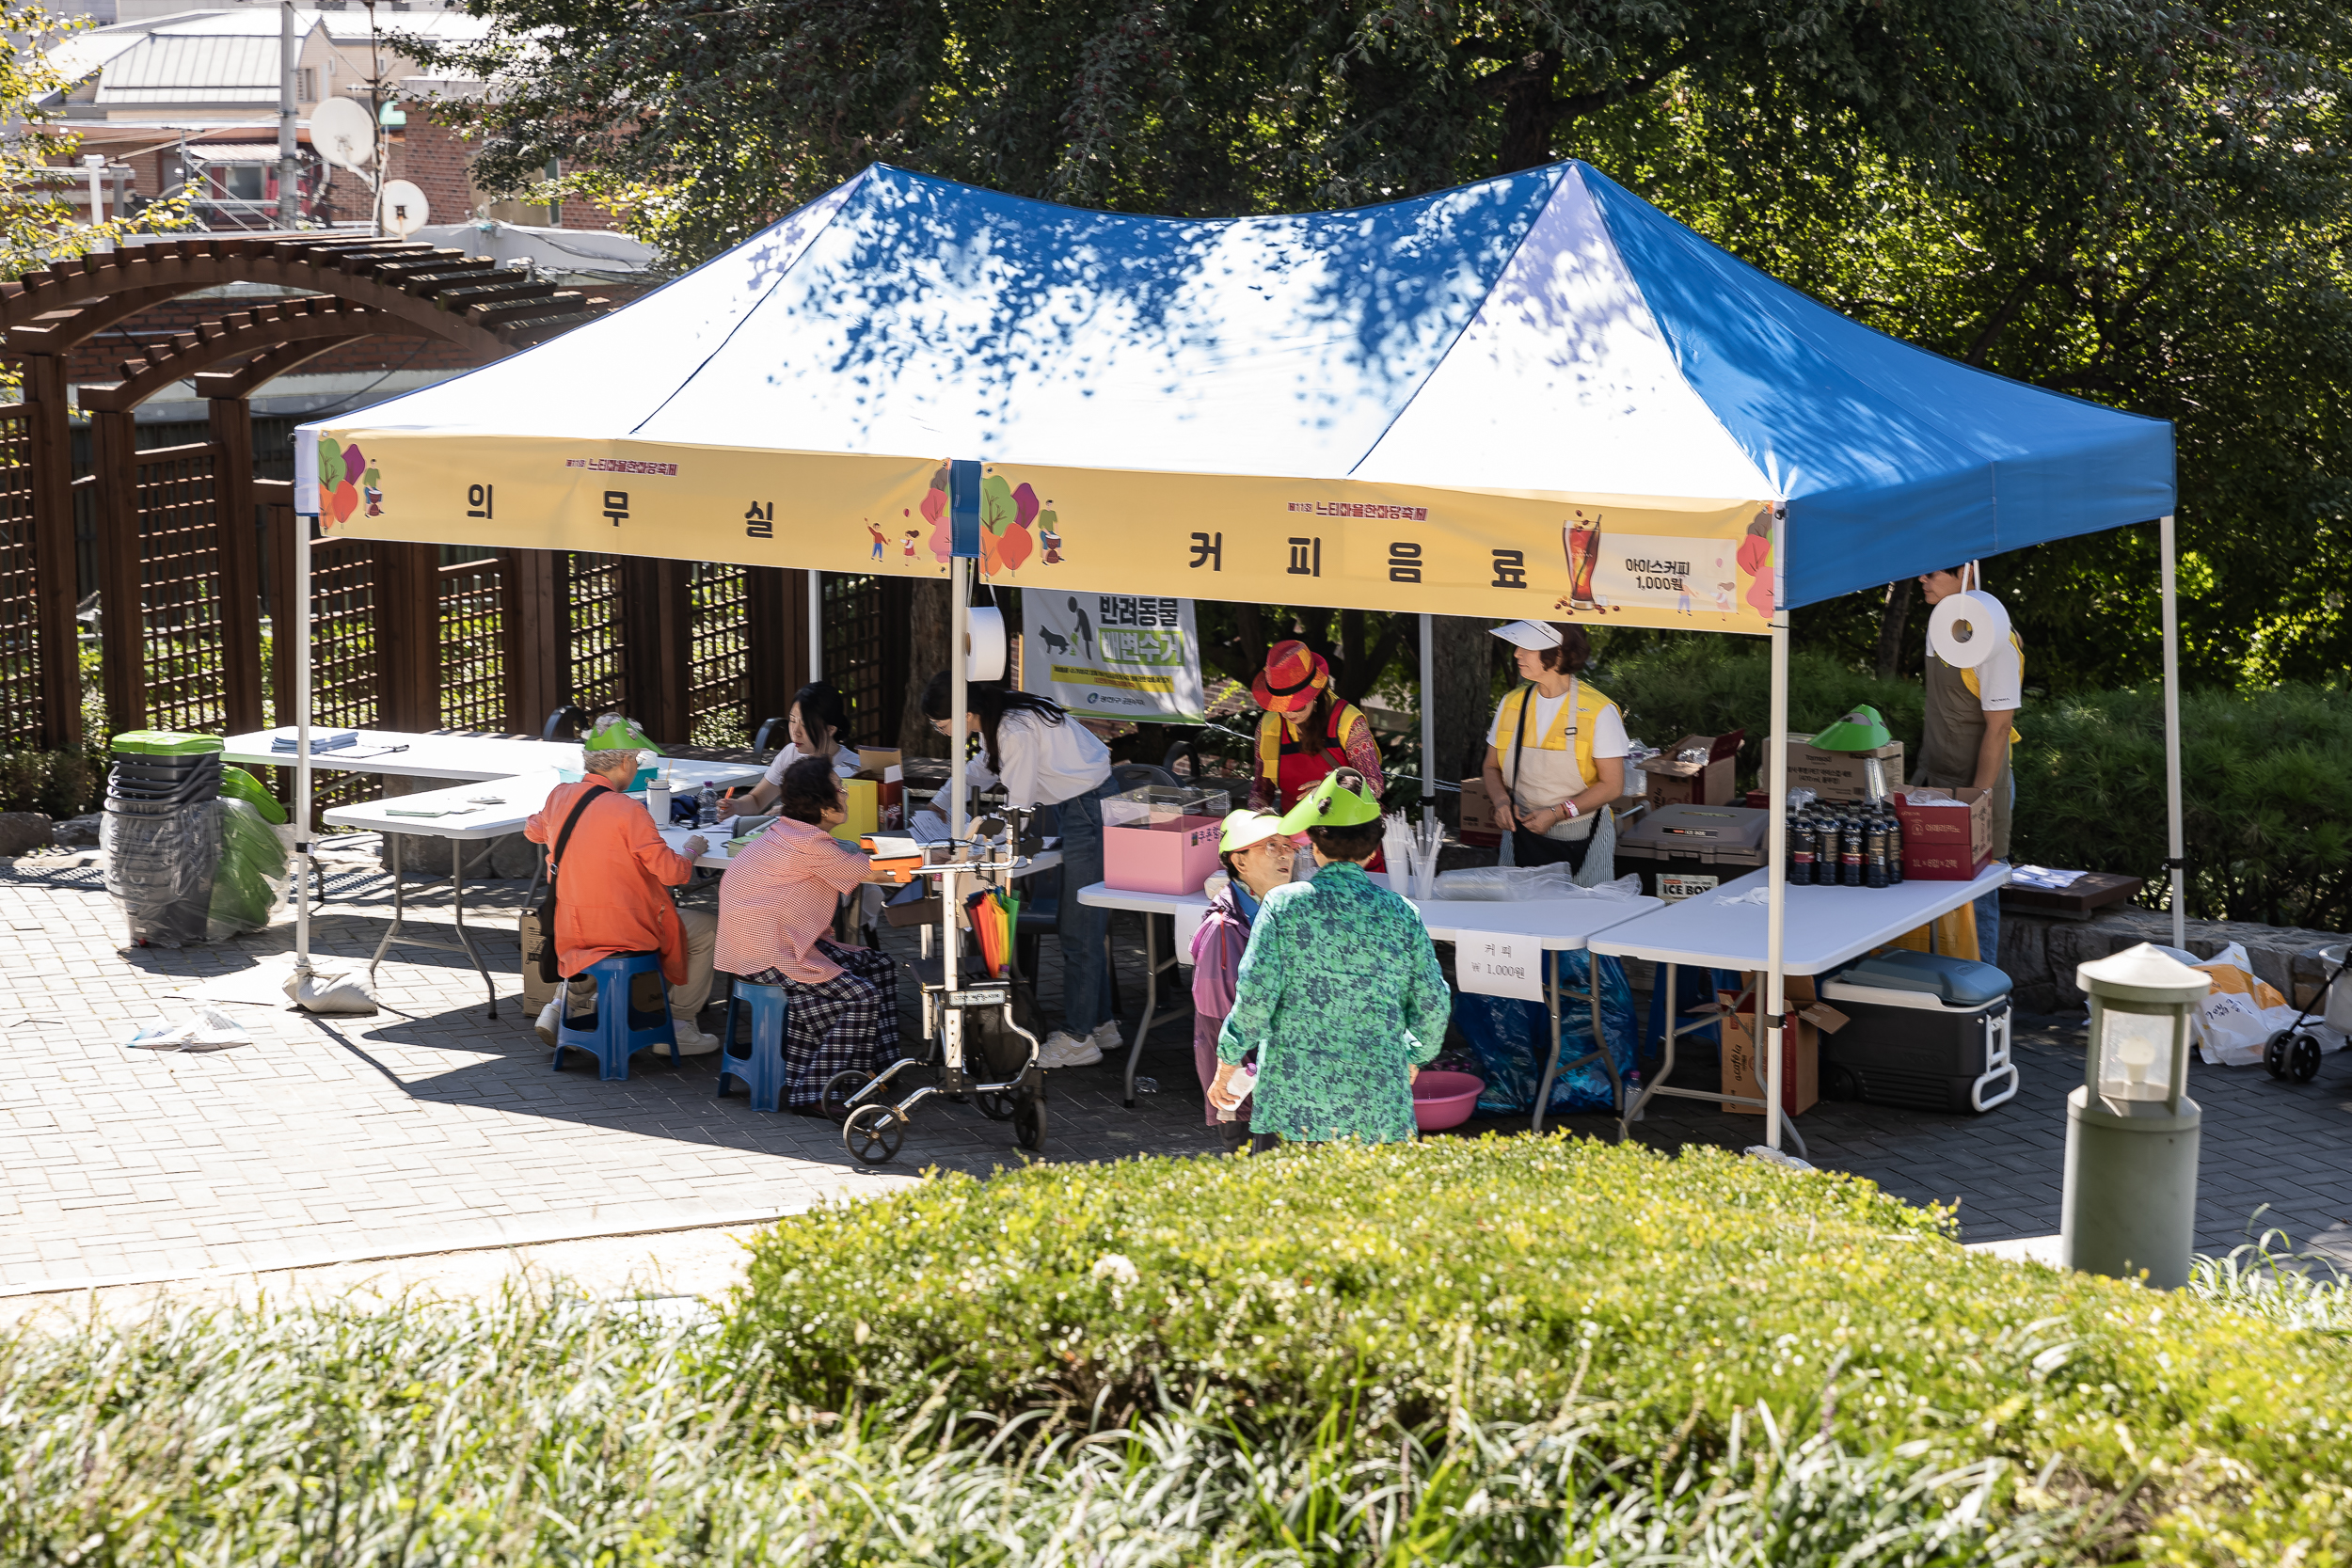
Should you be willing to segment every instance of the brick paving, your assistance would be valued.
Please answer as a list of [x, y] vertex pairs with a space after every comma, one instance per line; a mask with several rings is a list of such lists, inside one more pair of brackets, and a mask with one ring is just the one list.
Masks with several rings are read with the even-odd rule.
[[[95, 865], [0, 860], [0, 1013], [13, 1069], [0, 1078], [0, 1292], [735, 1223], [913, 1181], [926, 1166], [982, 1174], [1023, 1162], [1008, 1128], [963, 1105], [927, 1101], [896, 1164], [875, 1170], [850, 1161], [831, 1123], [752, 1112], [741, 1096], [714, 1099], [712, 1059], [640, 1055], [627, 1083], [601, 1083], [582, 1061], [552, 1074], [512, 979], [520, 882], [481, 881], [468, 890], [501, 984], [501, 1018], [488, 1021], [480, 980], [459, 954], [396, 948], [379, 973], [380, 1014], [336, 1020], [246, 1005], [229, 1007], [256, 1043], [201, 1054], [125, 1052], [119, 1041], [159, 1011], [178, 1020], [192, 1005], [167, 992], [291, 949], [290, 927], [207, 948], [127, 950]], [[2058, 1228], [2064, 1094], [2081, 1077], [2080, 1034], [2059, 1020], [2021, 1030], [2022, 1095], [1986, 1118], [1955, 1117], [1857, 1105], [1822, 1105], [1801, 1121], [1817, 1164], [1858, 1172], [1911, 1201], [1957, 1201], [1968, 1241], [2042, 1235]], [[2193, 1091], [2207, 1110], [2200, 1246], [2234, 1245], [2256, 1208], [2301, 1242], [2352, 1220], [2352, 1057], [2331, 1056], [2312, 1085], [2280, 1085], [2257, 1069], [2196, 1069]], [[1047, 1161], [1208, 1151], [1184, 1020], [1156, 1031], [1139, 1068], [1161, 1090], [1121, 1106], [1118, 1062], [1054, 1074]], [[316, 931], [322, 954], [364, 958], [389, 917], [389, 886], [382, 875], [344, 871]], [[1760, 1122], [1671, 1100], [1658, 1102], [1635, 1135], [1654, 1144], [1756, 1142]], [[1141, 1005], [1139, 926], [1119, 917], [1128, 1016]], [[1565, 1117], [1569, 1131], [1605, 1135], [1613, 1124], [1598, 1116]], [[435, 902], [422, 918], [446, 929], [447, 909]], [[1712, 1067], [1701, 1054], [1687, 1067], [1699, 1082]]]

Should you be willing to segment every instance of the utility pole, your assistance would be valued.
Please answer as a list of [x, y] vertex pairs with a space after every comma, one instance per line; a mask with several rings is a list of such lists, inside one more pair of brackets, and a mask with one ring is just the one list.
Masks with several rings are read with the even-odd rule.
[[281, 229], [295, 229], [300, 215], [295, 91], [296, 46], [295, 13], [293, 0], [281, 0], [279, 117], [278, 121], [278, 219]]

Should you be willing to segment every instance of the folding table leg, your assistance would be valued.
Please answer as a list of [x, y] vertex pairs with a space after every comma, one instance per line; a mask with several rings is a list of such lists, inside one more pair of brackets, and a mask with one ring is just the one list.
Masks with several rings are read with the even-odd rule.
[[488, 1000], [488, 1018], [494, 1022], [498, 1017], [496, 987], [463, 922], [463, 841], [453, 838], [451, 842], [453, 858], [452, 893], [455, 934], [484, 981]]
[[405, 834], [389, 834], [391, 850], [391, 875], [394, 895], [394, 914], [371, 959], [369, 968], [371, 983], [385, 953], [393, 942], [401, 938], [405, 923], [405, 905], [402, 860]]
[[1562, 1024], [1560, 1004], [1560, 954], [1544, 952], [1538, 957], [1548, 969], [1547, 996], [1549, 1031], [1549, 1047], [1545, 1069], [1541, 1075], [1532, 1118], [1532, 1132], [1541, 1133], [1550, 1090], [1559, 1069], [1562, 1045]]
[[1154, 1022], [1159, 971], [1156, 942], [1157, 927], [1152, 914], [1146, 911], [1141, 917], [1145, 934], [1146, 987], [1143, 1009], [1129, 1052], [1125, 1069], [1123, 1105], [1132, 1109], [1136, 1102], [1136, 1076], [1144, 1038]]

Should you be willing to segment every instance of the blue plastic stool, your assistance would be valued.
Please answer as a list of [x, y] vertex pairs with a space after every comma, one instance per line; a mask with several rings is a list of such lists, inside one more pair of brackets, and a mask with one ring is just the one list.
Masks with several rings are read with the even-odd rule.
[[576, 1027], [569, 1014], [568, 988], [564, 992], [551, 1069], [560, 1072], [566, 1049], [585, 1052], [597, 1059], [600, 1081], [627, 1080], [629, 1059], [637, 1051], [666, 1044], [675, 1066], [680, 1059], [664, 984], [656, 1022], [642, 1023], [631, 1005], [634, 977], [647, 974], [661, 977], [661, 957], [659, 953], [623, 954], [591, 963], [580, 977], [594, 977], [597, 987], [596, 1010], [586, 1026]]
[[[789, 1006], [783, 987], [750, 983], [739, 978], [733, 982], [723, 1026], [717, 1096], [723, 1099], [730, 1076], [744, 1084], [754, 1111], [774, 1113], [781, 1110], [786, 1079], [785, 1037]], [[748, 1004], [751, 1017], [751, 1036], [746, 1053], [739, 1053], [736, 1039], [736, 1021], [739, 1003]]]

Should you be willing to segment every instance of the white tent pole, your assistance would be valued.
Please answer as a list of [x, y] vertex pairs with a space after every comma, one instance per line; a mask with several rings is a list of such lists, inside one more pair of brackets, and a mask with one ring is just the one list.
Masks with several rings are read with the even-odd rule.
[[823, 677], [823, 598], [822, 573], [811, 567], [805, 573], [807, 595], [807, 680], [812, 683]]
[[1786, 995], [1783, 963], [1787, 887], [1787, 816], [1788, 813], [1787, 738], [1788, 724], [1788, 615], [1785, 605], [1776, 604], [1771, 630], [1770, 730], [1765, 775], [1770, 800], [1768, 829], [1769, 894], [1767, 982], [1763, 1017], [1766, 1147], [1778, 1150], [1782, 1143], [1783, 1014]]
[[1427, 823], [1435, 814], [1437, 789], [1436, 784], [1434, 687], [1433, 615], [1423, 612], [1419, 618], [1421, 729], [1422, 820]]
[[968, 562], [961, 557], [950, 561], [951, 628], [951, 732], [949, 736], [951, 807], [948, 819], [951, 838], [960, 841], [966, 836], [966, 775], [969, 645]]
[[294, 689], [292, 700], [296, 712], [295, 826], [296, 948], [295, 974], [310, 974], [310, 896], [312, 874], [312, 791], [310, 748], [310, 720], [312, 675], [311, 625], [312, 515], [294, 515], [294, 605], [279, 606], [276, 635], [294, 638]]
[[2181, 777], [2181, 727], [2179, 708], [2178, 634], [2176, 590], [2176, 544], [2174, 515], [2166, 514], [2160, 520], [2160, 535], [2165, 744], [2170, 894], [2174, 947], [2185, 949], [2185, 929], [2183, 806]]

